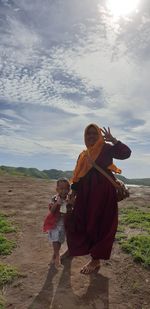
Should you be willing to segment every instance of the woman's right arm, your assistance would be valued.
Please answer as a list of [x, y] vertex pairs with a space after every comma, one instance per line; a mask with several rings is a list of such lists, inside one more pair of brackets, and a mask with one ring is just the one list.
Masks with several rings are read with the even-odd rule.
[[129, 158], [131, 154], [131, 151], [129, 147], [120, 141], [118, 141], [115, 145], [111, 147], [110, 152], [111, 150], [111, 154], [113, 158], [123, 160]]
[[110, 149], [111, 157], [117, 159], [123, 160], [129, 158], [131, 154], [131, 151], [129, 147], [120, 141], [119, 141], [114, 137], [112, 135], [110, 131], [110, 128], [106, 129], [104, 126], [104, 129], [102, 131], [104, 135], [104, 138], [106, 142], [110, 142], [114, 145], [110, 145]]

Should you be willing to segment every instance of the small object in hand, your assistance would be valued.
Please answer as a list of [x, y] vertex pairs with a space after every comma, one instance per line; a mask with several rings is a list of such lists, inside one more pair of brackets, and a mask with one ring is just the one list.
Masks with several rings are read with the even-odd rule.
[[61, 204], [60, 208], [60, 212], [65, 214], [67, 212], [66, 203], [64, 200]]

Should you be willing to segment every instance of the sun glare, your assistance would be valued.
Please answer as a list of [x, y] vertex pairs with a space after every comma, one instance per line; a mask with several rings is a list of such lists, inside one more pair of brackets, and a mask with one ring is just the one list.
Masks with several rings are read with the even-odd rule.
[[114, 17], [121, 17], [128, 15], [137, 10], [138, 6], [140, 0], [108, 0], [107, 3], [107, 7], [111, 13]]

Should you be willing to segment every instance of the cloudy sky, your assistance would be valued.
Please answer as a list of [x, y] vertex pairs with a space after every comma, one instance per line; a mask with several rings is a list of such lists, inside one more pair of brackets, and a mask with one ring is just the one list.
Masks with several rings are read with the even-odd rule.
[[73, 170], [78, 153], [84, 148], [83, 132], [86, 125], [93, 122], [106, 127], [110, 126], [112, 134], [118, 139], [128, 144], [132, 151], [132, 156], [129, 160], [115, 162], [123, 171], [123, 175], [130, 178], [150, 177], [150, 47], [150, 0], [144, 0], [48, 0], [0, 0], [0, 145], [1, 149], [0, 156], [0, 165], [34, 167], [41, 170], [54, 168], [65, 170]]

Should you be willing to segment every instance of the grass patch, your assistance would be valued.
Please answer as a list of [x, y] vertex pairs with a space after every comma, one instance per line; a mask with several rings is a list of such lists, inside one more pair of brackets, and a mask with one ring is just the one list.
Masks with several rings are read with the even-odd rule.
[[140, 208], [138, 206], [131, 202], [128, 202], [128, 207], [126, 208], [123, 207], [121, 208], [118, 209], [122, 212], [123, 211], [127, 212], [126, 211], [130, 209], [131, 210], [137, 210]]
[[5, 300], [1, 294], [0, 292], [0, 309], [5, 309]]
[[[150, 238], [149, 234], [150, 230], [150, 213], [142, 211], [136, 207], [130, 206], [132, 207], [124, 208], [120, 209], [119, 218], [119, 223], [118, 230], [116, 235], [116, 239], [119, 243], [121, 247], [124, 251], [132, 256], [134, 261], [138, 262], [147, 268], [150, 268]], [[130, 236], [126, 234], [126, 228], [130, 227], [129, 228], [135, 229], [140, 232], [140, 234], [136, 236], [135, 236], [128, 238]], [[146, 235], [142, 235], [142, 232], [147, 232]]]
[[22, 277], [22, 276], [15, 267], [9, 266], [11, 265], [0, 264], [0, 287], [4, 286], [3, 285], [12, 283], [14, 279], [19, 278], [17, 277]]
[[134, 228], [142, 230], [149, 232], [150, 232], [150, 213], [144, 212], [138, 209], [135, 209], [129, 208], [127, 209], [121, 209], [120, 216], [120, 223], [124, 225], [128, 225], [130, 228]]
[[3, 237], [5, 236], [0, 235], [0, 255], [9, 255], [13, 250], [16, 246], [15, 242], [13, 241], [7, 240], [7, 238]]
[[1, 214], [0, 215], [0, 233], [9, 233], [14, 232], [16, 231], [15, 227], [11, 226], [13, 225], [8, 221], [7, 220], [5, 217], [5, 215]]
[[125, 232], [125, 227], [120, 225], [118, 225], [117, 232], [121, 233]]
[[131, 237], [130, 239], [123, 241], [122, 239], [121, 244], [121, 248], [126, 252], [132, 255], [134, 261], [138, 262], [144, 265], [144, 267], [150, 268], [150, 236], [139, 235], [137, 236]]
[[118, 225], [117, 233], [116, 234], [115, 238], [118, 242], [119, 240], [119, 244], [121, 240], [122, 242], [122, 239], [126, 239], [127, 237], [125, 234], [125, 227], [120, 225]]
[[124, 233], [120, 233], [118, 231], [115, 238], [119, 243], [123, 241], [121, 240], [127, 239], [127, 237]]

